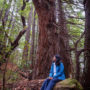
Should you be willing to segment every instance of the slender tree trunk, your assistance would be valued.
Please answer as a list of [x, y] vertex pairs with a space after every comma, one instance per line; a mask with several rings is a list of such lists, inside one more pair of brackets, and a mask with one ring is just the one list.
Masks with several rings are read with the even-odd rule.
[[36, 12], [34, 11], [33, 23], [32, 28], [32, 37], [31, 44], [30, 55], [31, 67], [30, 65], [31, 68], [29, 69], [33, 69], [34, 61], [34, 47], [35, 49], [34, 45], [35, 47], [34, 41], [35, 43], [35, 20], [36, 22], [35, 18]]
[[[35, 56], [37, 56], [38, 45], [38, 41], [39, 31], [38, 19], [37, 18], [36, 23], [35, 36], [35, 50], [34, 48], [35, 52]], [[38, 57], [35, 57], [34, 65], [37, 63], [37, 62], [36, 58]], [[33, 65], [33, 70], [34, 68], [34, 67]]]
[[[56, 5], [55, 7], [55, 0], [51, 0], [49, 1], [47, 0], [43, 1], [33, 0], [35, 6], [39, 19], [39, 37], [38, 44], [37, 59], [36, 58], [37, 62], [35, 66], [34, 72], [37, 72], [32, 75], [37, 78], [45, 78], [47, 77], [49, 73], [50, 67], [52, 61], [52, 57], [56, 54], [58, 53], [59, 54], [63, 57], [63, 61], [65, 65], [66, 76], [69, 77], [70, 72], [69, 74], [70, 71], [71, 73], [71, 67], [69, 66], [71, 66], [69, 54], [67, 51], [68, 47], [67, 44], [68, 46], [67, 42], [68, 44], [67, 31], [66, 29], [63, 25], [61, 29], [59, 28], [58, 30], [56, 24], [55, 9]], [[62, 20], [61, 21], [63, 24]], [[35, 74], [35, 76], [33, 75]], [[60, 24], [61, 26], [61, 23]]]
[[3, 73], [3, 90], [6, 90], [5, 84], [6, 86], [6, 74], [7, 70], [8, 58], [6, 60], [5, 67]]
[[36, 54], [38, 46], [38, 36], [39, 32], [38, 29], [39, 31], [38, 24], [38, 19], [36, 20], [36, 24], [35, 37], [35, 57], [36, 55]]
[[26, 33], [25, 42], [25, 46], [24, 47], [22, 59], [26, 61], [26, 65], [27, 64], [28, 58], [29, 54], [28, 56], [29, 49], [29, 45], [30, 35], [30, 31], [31, 27], [32, 19], [33, 8], [31, 8], [31, 10], [29, 14], [28, 21], [28, 28]]
[[79, 56], [77, 49], [77, 45], [75, 48], [75, 53], [76, 65], [75, 70], [76, 70], [75, 74], [75, 78], [79, 81], [80, 77], [80, 65], [79, 58], [80, 54]]
[[90, 90], [90, 0], [84, 0], [85, 2], [84, 1], [85, 7], [85, 15], [86, 19], [85, 24], [85, 45], [84, 43], [85, 47], [85, 61], [84, 74], [83, 72], [84, 76], [83, 78], [84, 80], [83, 81], [85, 90]]

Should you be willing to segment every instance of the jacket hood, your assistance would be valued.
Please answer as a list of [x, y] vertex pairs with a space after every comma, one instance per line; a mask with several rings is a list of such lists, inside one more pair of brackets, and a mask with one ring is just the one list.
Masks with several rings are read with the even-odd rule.
[[55, 55], [56, 59], [56, 65], [60, 64], [61, 58], [59, 54], [57, 54]]

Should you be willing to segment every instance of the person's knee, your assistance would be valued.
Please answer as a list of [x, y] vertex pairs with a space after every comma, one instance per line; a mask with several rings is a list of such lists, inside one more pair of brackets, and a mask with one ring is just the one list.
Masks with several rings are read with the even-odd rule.
[[50, 79], [48, 78], [44, 81], [50, 81]]
[[60, 80], [54, 79], [53, 79], [49, 82], [53, 83], [53, 84], [58, 82]]
[[56, 79], [52, 79], [51, 82], [54, 82], [55, 80]]
[[53, 79], [51, 81], [50, 79], [50, 84], [54, 84], [55, 83]]

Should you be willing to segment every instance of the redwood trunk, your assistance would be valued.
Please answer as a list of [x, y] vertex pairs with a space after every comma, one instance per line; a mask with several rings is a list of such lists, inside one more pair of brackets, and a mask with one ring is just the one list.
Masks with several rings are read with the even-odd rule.
[[70, 54], [69, 49], [70, 48], [69, 45], [69, 38], [68, 31], [66, 23], [66, 19], [64, 11], [64, 10], [63, 6], [62, 8], [63, 4], [61, 0], [57, 0], [59, 8], [58, 16], [59, 22], [58, 21], [59, 27], [58, 31], [59, 29], [59, 34], [58, 41], [60, 41], [56, 43], [59, 43], [57, 47], [58, 47], [58, 51], [62, 57], [63, 58], [63, 62], [64, 64], [66, 77], [70, 77], [68, 76], [72, 75], [73, 66]]
[[[39, 20], [39, 36], [38, 45], [37, 60], [36, 58], [37, 62], [35, 66], [35, 71], [33, 71], [37, 73], [34, 73], [36, 78], [45, 78], [47, 77], [49, 73], [50, 67], [52, 61], [52, 57], [56, 54], [58, 53], [59, 54], [63, 57], [63, 61], [65, 65], [66, 76], [68, 77], [69, 75], [70, 70], [71, 72], [70, 68], [71, 64], [70, 66], [70, 61], [69, 54], [67, 48], [68, 50], [67, 46], [68, 48], [67, 39], [68, 39], [67, 36], [67, 32], [65, 27], [62, 27], [62, 28], [58, 30], [55, 24], [56, 22], [54, 13], [55, 11], [55, 0], [53, 0], [47, 1], [49, 0], [42, 1], [44, 0], [40, 1], [32, 0], [34, 1], [34, 5], [35, 5]], [[63, 20], [59, 21], [62, 22], [62, 21]]]

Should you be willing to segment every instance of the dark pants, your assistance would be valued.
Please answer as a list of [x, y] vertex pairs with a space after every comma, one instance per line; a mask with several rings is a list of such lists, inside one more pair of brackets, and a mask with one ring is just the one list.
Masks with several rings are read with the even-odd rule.
[[60, 81], [60, 79], [54, 78], [56, 79], [51, 79], [51, 81], [48, 77], [44, 82], [41, 88], [41, 90], [53, 90], [53, 86], [54, 87], [56, 83]]

